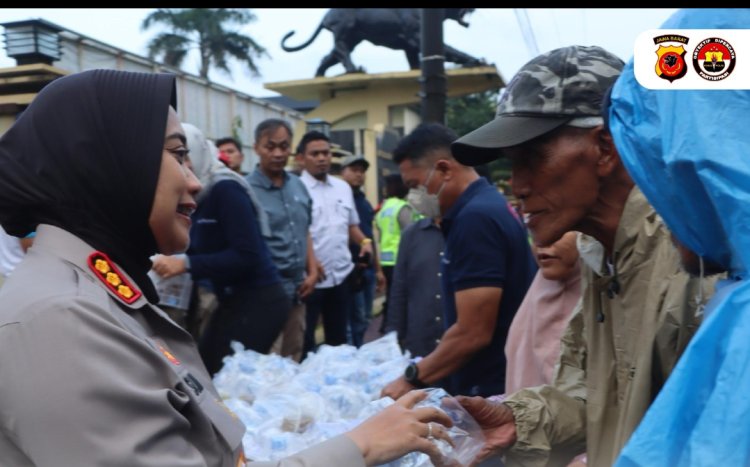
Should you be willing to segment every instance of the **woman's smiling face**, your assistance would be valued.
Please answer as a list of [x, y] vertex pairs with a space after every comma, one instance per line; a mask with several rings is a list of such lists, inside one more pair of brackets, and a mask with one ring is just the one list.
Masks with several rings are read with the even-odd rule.
[[193, 196], [200, 190], [201, 186], [197, 179], [185, 163], [188, 149], [184, 132], [174, 109], [170, 106], [168, 114], [160, 171], [151, 212], [149, 219], [149, 224], [160, 253], [167, 254], [173, 254], [185, 251], [189, 245], [189, 231], [191, 224], [190, 216], [196, 207]]

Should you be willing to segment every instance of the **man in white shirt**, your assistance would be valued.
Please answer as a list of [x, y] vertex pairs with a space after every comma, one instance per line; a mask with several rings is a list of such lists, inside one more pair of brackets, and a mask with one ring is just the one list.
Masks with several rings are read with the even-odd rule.
[[372, 254], [372, 240], [364, 235], [358, 226], [360, 221], [356, 209], [351, 189], [347, 183], [329, 175], [331, 160], [331, 147], [329, 138], [322, 133], [313, 131], [304, 135], [298, 146], [297, 151], [304, 161], [304, 169], [301, 179], [313, 200], [311, 234], [315, 255], [322, 265], [324, 278], [317, 283], [315, 292], [308, 298], [307, 303], [305, 346], [305, 354], [315, 347], [315, 331], [320, 314], [322, 314], [326, 345], [337, 345], [346, 343], [346, 335], [348, 311], [352, 304], [353, 297], [350, 277], [354, 266], [349, 249], [349, 242], [361, 244], [360, 255]]

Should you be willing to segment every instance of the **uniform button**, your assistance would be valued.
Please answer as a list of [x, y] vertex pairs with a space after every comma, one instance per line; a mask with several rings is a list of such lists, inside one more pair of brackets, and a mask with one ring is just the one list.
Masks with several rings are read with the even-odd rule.
[[438, 277], [442, 277], [442, 273], [440, 272], [438, 272], [437, 275]]
[[283, 205], [288, 208], [290, 206], [288, 205], [290, 204], [286, 203]]
[[435, 317], [435, 321], [438, 322], [442, 321], [440, 320], [442, 319], [438, 316], [439, 317]]
[[436, 300], [437, 298], [438, 300], [442, 297], [441, 296], [440, 294], [436, 294], [435, 298], [436, 296]]
[[442, 252], [439, 252], [439, 255], [442, 256], [444, 255], [444, 252], [440, 251]]
[[294, 224], [294, 222], [290, 222], [290, 225], [293, 226]]
[[441, 343], [440, 342], [440, 339], [436, 339], [435, 342], [437, 344]]

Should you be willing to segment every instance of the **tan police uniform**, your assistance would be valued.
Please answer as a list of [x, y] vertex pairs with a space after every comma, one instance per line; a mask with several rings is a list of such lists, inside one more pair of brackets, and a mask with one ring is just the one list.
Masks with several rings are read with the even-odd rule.
[[[19, 266], [0, 292], [0, 466], [234, 466], [243, 464], [242, 439], [246, 428], [220, 399], [201, 360], [192, 337], [144, 298], [131, 279], [114, 263], [68, 231], [42, 224], [26, 261]], [[255, 466], [364, 466], [362, 455], [352, 440], [343, 435], [280, 462], [248, 464]]]

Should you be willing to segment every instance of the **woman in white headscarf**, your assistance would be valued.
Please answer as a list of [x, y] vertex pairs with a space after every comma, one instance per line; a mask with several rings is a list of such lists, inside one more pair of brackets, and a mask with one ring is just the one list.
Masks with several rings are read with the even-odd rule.
[[197, 208], [192, 217], [191, 245], [185, 257], [177, 258], [157, 257], [154, 262], [154, 272], [166, 278], [189, 271], [194, 281], [209, 280], [220, 304], [199, 341], [199, 350], [210, 373], [214, 374], [221, 369], [223, 357], [231, 353], [230, 342], [234, 340], [241, 342], [245, 347], [266, 354], [286, 321], [291, 305], [284, 291], [280, 276], [261, 234], [267, 223], [263, 209], [259, 209], [251, 188], [242, 177], [225, 167], [218, 159], [216, 150], [199, 129], [190, 124], [184, 124], [192, 169], [204, 188], [196, 195]]

